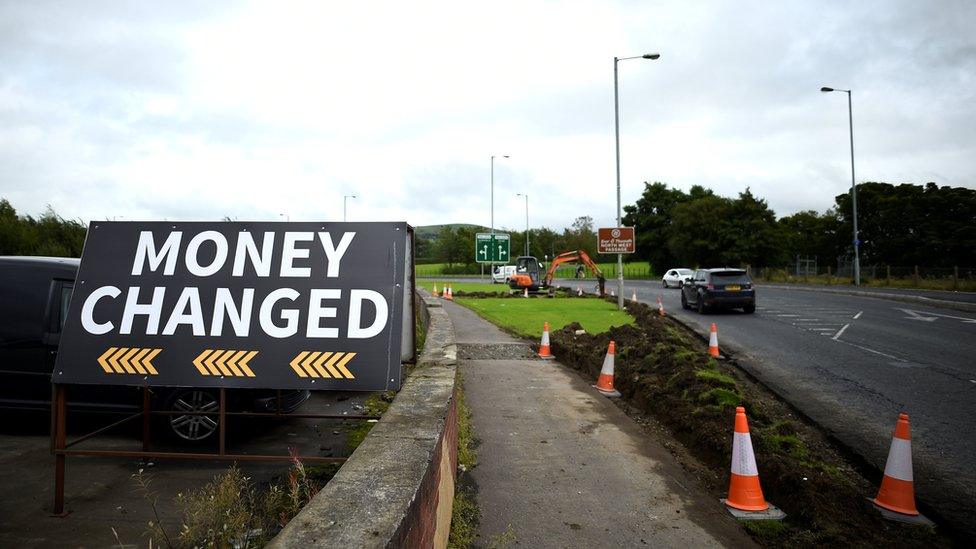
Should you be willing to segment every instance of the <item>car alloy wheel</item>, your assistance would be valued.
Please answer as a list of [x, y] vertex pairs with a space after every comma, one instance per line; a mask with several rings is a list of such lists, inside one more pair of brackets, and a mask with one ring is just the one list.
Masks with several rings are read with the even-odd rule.
[[[170, 416], [169, 427], [176, 436], [186, 441], [199, 442], [208, 439], [217, 431], [219, 425], [217, 414], [219, 407], [218, 399], [213, 392], [199, 389], [191, 389], [179, 392], [172, 398], [170, 407], [173, 412], [192, 412], [192, 414], [181, 415], [177, 414]], [[202, 412], [213, 412], [214, 415], [197, 415]]]
[[669, 287], [668, 282], [665, 280], [663, 280], [662, 283], [663, 288], [665, 288], [665, 289]]

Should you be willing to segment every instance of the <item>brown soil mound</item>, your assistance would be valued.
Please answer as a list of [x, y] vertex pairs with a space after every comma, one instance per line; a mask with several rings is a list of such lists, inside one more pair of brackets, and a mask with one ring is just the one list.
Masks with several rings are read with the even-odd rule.
[[915, 527], [886, 521], [868, 506], [866, 498], [875, 496], [878, 485], [868, 481], [816, 427], [799, 418], [789, 406], [776, 398], [769, 390], [752, 381], [733, 364], [708, 358], [706, 346], [683, 326], [644, 304], [628, 304], [628, 309], [639, 321], [634, 325], [612, 328], [608, 333], [574, 335], [581, 328], [577, 323], [552, 333], [553, 352], [564, 363], [594, 380], [598, 375], [610, 339], [616, 342], [615, 385], [629, 404], [661, 423], [700, 463], [697, 475], [717, 498], [725, 496], [729, 474], [735, 405], [746, 407], [763, 490], [767, 499], [789, 514], [785, 522], [760, 521], [743, 524], [761, 544], [777, 546], [951, 546], [951, 540], [933, 528]]

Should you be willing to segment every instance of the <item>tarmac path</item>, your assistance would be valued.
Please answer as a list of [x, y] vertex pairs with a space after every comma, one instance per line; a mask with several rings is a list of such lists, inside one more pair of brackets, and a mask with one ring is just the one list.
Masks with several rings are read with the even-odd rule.
[[755, 545], [712, 494], [708, 493], [677, 465], [669, 452], [615, 405], [566, 367], [531, 356], [526, 342], [508, 335], [471, 311], [454, 303], [442, 302], [454, 324], [458, 342], [460, 366], [477, 442], [478, 464], [470, 473], [478, 487], [477, 501], [482, 513], [478, 545], [487, 545], [509, 531], [519, 546], [534, 547], [734, 546], [742, 547]]

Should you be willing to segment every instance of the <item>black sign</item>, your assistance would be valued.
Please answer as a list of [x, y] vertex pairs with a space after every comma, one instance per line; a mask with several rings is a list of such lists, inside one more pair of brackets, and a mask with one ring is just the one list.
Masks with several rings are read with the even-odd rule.
[[289, 389], [384, 390], [400, 388], [401, 360], [411, 356], [413, 319], [412, 293], [405, 283], [412, 283], [412, 240], [406, 223], [237, 223], [96, 222], [90, 225], [52, 380], [59, 383]]

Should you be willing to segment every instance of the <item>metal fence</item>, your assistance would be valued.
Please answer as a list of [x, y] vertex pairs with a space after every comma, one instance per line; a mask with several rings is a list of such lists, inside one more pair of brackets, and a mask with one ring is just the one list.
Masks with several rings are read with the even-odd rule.
[[[908, 266], [900, 266], [881, 264], [861, 264], [861, 283], [866, 285], [962, 291], [976, 291], [976, 267], [931, 267], [918, 265]], [[769, 282], [779, 282], [844, 285], [853, 283], [853, 269], [851, 261], [843, 258], [837, 260], [836, 265], [825, 264], [809, 258], [799, 258], [793, 264], [782, 267], [770, 267], [753, 270], [753, 275], [762, 280]]]

